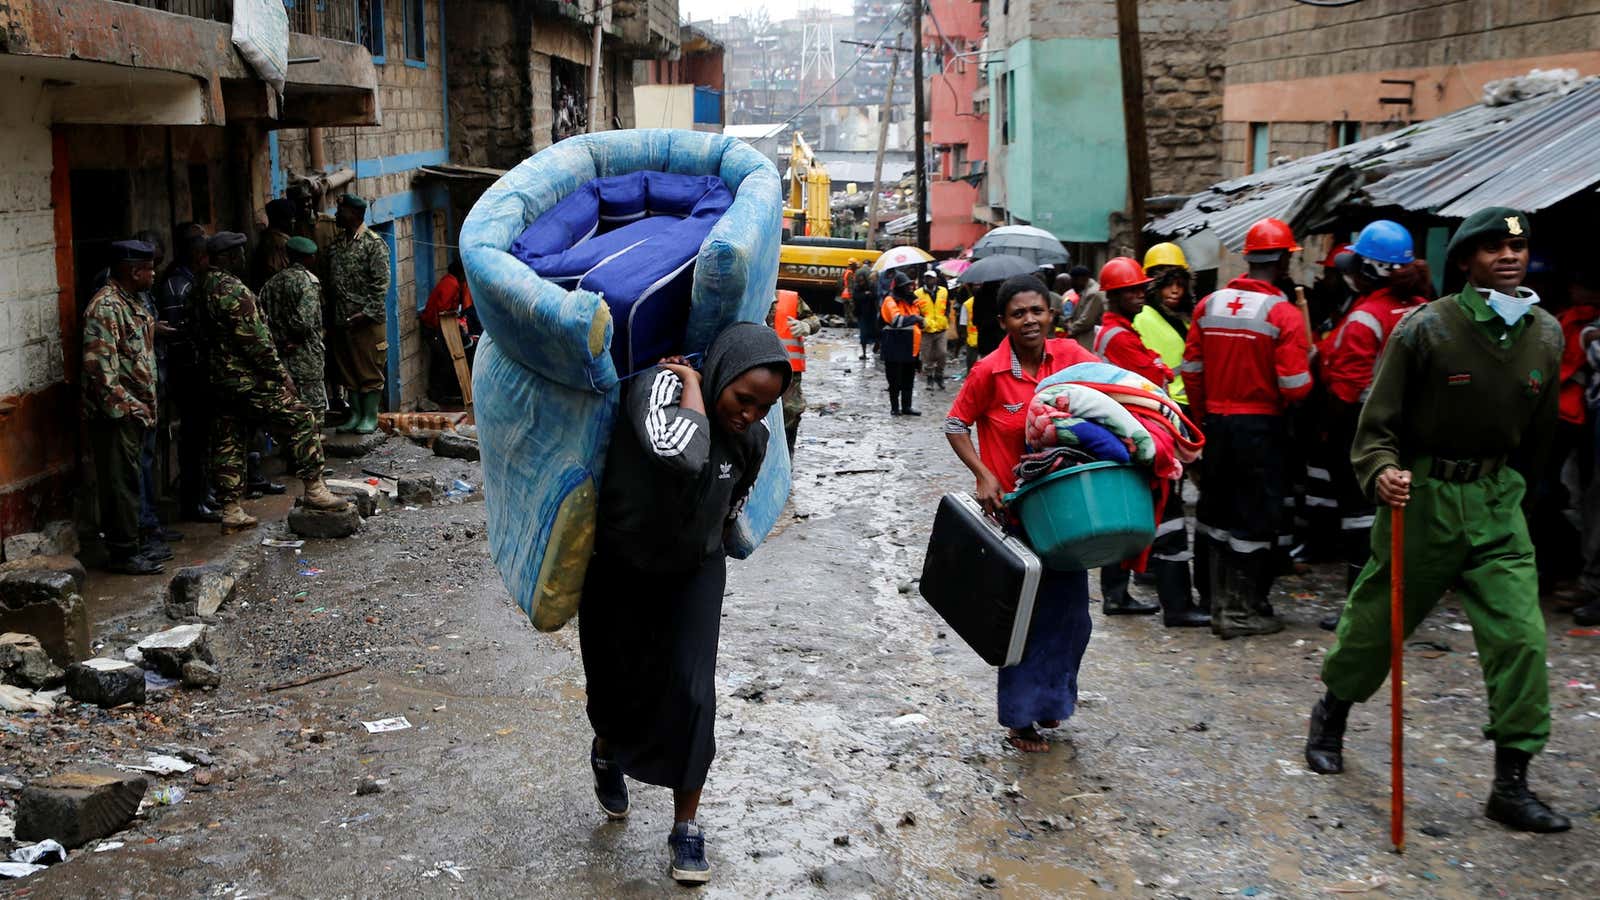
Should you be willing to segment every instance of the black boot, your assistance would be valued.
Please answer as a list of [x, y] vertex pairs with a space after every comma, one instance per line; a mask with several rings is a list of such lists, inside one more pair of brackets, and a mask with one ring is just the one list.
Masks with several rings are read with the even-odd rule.
[[1497, 746], [1495, 750], [1495, 776], [1491, 794], [1485, 806], [1485, 816], [1516, 830], [1540, 833], [1564, 832], [1571, 828], [1570, 820], [1552, 810], [1528, 789], [1527, 782], [1527, 768], [1532, 754], [1507, 747]]
[[921, 416], [921, 412], [913, 408], [912, 403], [912, 398], [915, 382], [914, 377], [908, 376], [905, 381], [902, 389], [901, 408], [902, 414], [910, 416]]
[[1103, 599], [1102, 608], [1103, 615], [1142, 615], [1153, 614], [1161, 609], [1158, 605], [1145, 603], [1136, 599], [1129, 594], [1130, 573], [1118, 563], [1100, 568], [1100, 582]]
[[1342, 745], [1348, 714], [1353, 704], [1338, 698], [1328, 691], [1314, 706], [1310, 715], [1308, 738], [1305, 750], [1305, 758], [1309, 769], [1320, 774], [1337, 774], [1343, 772]]
[[1203, 627], [1210, 625], [1210, 615], [1193, 606], [1189, 566], [1186, 562], [1166, 560], [1155, 560], [1152, 564], [1159, 600], [1163, 615], [1163, 624], [1167, 627]]
[[1574, 623], [1581, 626], [1593, 626], [1600, 625], [1600, 599], [1594, 599], [1584, 605], [1577, 608], [1572, 613]]

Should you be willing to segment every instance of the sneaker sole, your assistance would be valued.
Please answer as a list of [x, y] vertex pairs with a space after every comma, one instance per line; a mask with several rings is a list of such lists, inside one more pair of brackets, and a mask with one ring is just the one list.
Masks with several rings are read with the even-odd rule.
[[619, 812], [612, 811], [603, 805], [597, 802], [597, 804], [604, 815], [611, 821], [620, 821], [628, 818], [631, 805]]
[[674, 881], [684, 884], [701, 884], [708, 883], [710, 879], [710, 871], [692, 871], [682, 870], [669, 866], [669, 872]]

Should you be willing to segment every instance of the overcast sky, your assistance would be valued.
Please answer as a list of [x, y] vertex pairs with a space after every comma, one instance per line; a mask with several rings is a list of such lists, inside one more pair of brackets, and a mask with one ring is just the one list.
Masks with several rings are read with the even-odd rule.
[[[792, 18], [798, 15], [802, 6], [809, 7], [813, 0], [680, 0], [680, 13], [686, 20], [723, 19], [757, 7], [765, 7], [771, 20], [775, 21]], [[849, 12], [854, 8], [853, 0], [820, 0], [820, 4], [837, 12]]]

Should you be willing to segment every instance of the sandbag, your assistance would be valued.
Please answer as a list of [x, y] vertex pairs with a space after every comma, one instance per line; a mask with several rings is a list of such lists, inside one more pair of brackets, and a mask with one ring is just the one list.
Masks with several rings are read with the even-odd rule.
[[[723, 328], [735, 321], [763, 322], [775, 293], [783, 200], [776, 168], [754, 148], [721, 134], [655, 129], [604, 132], [569, 138], [535, 155], [501, 177], [476, 203], [463, 224], [459, 242], [468, 280], [485, 333], [476, 355], [473, 385], [482, 455], [490, 553], [512, 596], [540, 630], [558, 629], [576, 610], [594, 540], [596, 512], [606, 450], [617, 413], [619, 374], [610, 350], [614, 334], [611, 312], [598, 294], [580, 288], [569, 290], [542, 278], [508, 251], [533, 221], [594, 179], [645, 171], [717, 176], [734, 197], [695, 255], [689, 311], [681, 343], [684, 352], [702, 352]], [[779, 408], [774, 408], [766, 420], [772, 437], [760, 475], [730, 534], [730, 553], [741, 558], [753, 552], [775, 524], [789, 493], [790, 467]]]

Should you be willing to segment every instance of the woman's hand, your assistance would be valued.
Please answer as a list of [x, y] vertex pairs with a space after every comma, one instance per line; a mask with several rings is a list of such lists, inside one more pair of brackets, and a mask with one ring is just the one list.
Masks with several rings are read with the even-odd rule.
[[683, 383], [685, 393], [693, 392], [698, 394], [700, 383], [700, 374], [690, 366], [688, 360], [682, 356], [671, 356], [662, 359], [659, 364], [663, 368], [677, 375]]
[[1377, 476], [1376, 491], [1380, 502], [1393, 508], [1404, 508], [1410, 500], [1410, 492], [1412, 480], [1412, 472], [1395, 468], [1386, 468]]
[[976, 488], [977, 498], [985, 510], [993, 515], [1000, 515], [1005, 507], [1003, 491], [998, 479], [986, 469], [984, 469], [977, 474]]

